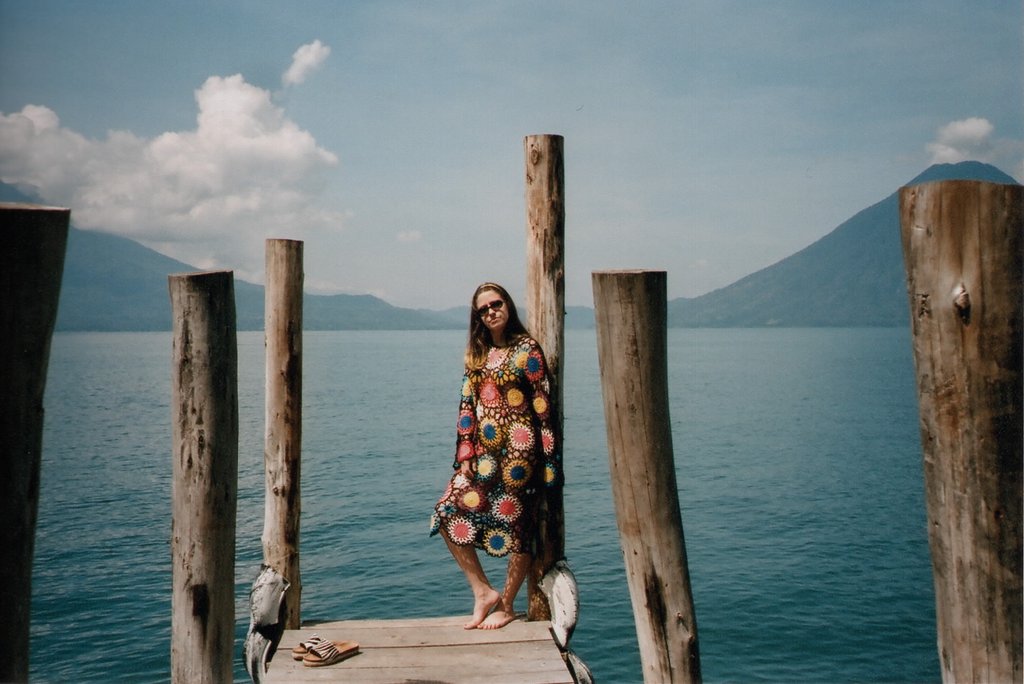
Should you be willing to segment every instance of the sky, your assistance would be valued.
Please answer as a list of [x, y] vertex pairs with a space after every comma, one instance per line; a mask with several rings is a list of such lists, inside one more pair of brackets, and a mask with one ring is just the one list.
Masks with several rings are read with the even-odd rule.
[[564, 135], [566, 304], [592, 305], [591, 272], [608, 269], [666, 270], [669, 298], [696, 296], [728, 285], [806, 247], [858, 212], [890, 195], [932, 164], [977, 159], [1024, 179], [1024, 12], [1020, 0], [865, 0], [827, 3], [820, 0], [534, 1], [271, 1], [0, 0], [0, 181], [33, 190], [44, 203], [70, 207], [74, 226], [125, 236], [200, 269], [231, 269], [239, 279], [262, 284], [266, 238], [302, 239], [307, 292], [375, 295], [396, 306], [435, 309], [466, 305], [478, 282], [498, 280], [520, 301], [525, 287], [524, 137], [537, 134]]

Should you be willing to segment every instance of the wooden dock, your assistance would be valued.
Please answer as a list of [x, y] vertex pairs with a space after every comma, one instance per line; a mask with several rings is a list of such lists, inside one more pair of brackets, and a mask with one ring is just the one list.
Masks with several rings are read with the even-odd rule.
[[[302, 629], [285, 631], [264, 681], [272, 684], [305, 682], [422, 683], [440, 684], [449, 682], [489, 684], [572, 684], [573, 679], [550, 632], [548, 622], [518, 620], [498, 630], [466, 630], [462, 628], [468, 616], [393, 620], [357, 620], [303, 624]], [[308, 667], [291, 658], [291, 648], [315, 633], [326, 639], [356, 641], [361, 645], [359, 654], [328, 667]]]

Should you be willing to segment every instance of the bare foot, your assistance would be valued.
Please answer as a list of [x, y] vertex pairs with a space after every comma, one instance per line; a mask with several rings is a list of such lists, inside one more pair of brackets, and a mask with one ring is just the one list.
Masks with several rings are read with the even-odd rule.
[[482, 623], [494, 607], [499, 604], [501, 600], [501, 596], [497, 591], [492, 588], [485, 594], [475, 599], [474, 609], [471, 620], [464, 624], [464, 629], [475, 629]]
[[516, 613], [502, 609], [497, 609], [490, 613], [478, 626], [479, 629], [499, 629], [503, 627], [516, 619]]

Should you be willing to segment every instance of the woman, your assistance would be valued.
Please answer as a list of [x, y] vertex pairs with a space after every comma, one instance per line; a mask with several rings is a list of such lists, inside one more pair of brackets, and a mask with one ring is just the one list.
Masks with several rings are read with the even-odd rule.
[[[554, 407], [551, 398], [551, 382], [542, 350], [522, 324], [507, 290], [494, 283], [484, 283], [475, 290], [471, 303], [470, 322], [458, 423], [454, 474], [432, 515], [431, 535], [441, 533], [475, 595], [472, 616], [464, 628], [499, 629], [515, 619], [514, 599], [531, 565], [535, 533], [537, 493], [540, 486], [557, 484], [559, 476], [559, 454]], [[476, 553], [477, 547], [496, 557], [509, 555], [506, 584], [500, 594], [489, 582]]]

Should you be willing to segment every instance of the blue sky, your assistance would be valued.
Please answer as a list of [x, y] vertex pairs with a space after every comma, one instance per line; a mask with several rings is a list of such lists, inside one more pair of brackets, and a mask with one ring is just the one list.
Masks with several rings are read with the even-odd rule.
[[125, 235], [199, 268], [230, 268], [242, 279], [261, 283], [266, 237], [304, 239], [307, 291], [371, 293], [399, 306], [439, 308], [465, 304], [478, 281], [499, 280], [522, 298], [524, 275], [523, 137], [543, 132], [565, 135], [567, 303], [590, 305], [592, 270], [635, 267], [668, 270], [668, 297], [695, 296], [729, 284], [803, 248], [935, 163], [977, 159], [1024, 178], [1022, 2], [954, 0], [587, 2], [283, 2], [210, 0], [164, 3], [121, 0], [0, 2], [0, 180], [36, 188], [45, 202], [69, 206], [76, 225]]

